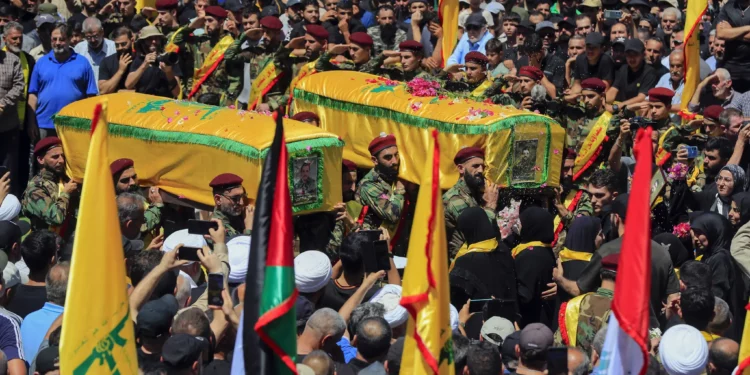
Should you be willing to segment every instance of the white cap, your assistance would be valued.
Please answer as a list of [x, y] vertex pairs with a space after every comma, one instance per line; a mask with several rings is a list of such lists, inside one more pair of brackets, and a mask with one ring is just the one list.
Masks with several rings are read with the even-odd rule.
[[230, 272], [228, 278], [228, 283], [245, 283], [248, 264], [248, 260], [250, 252], [251, 237], [243, 235], [232, 238], [231, 240], [227, 242], [228, 252], [228, 259], [230, 268]]

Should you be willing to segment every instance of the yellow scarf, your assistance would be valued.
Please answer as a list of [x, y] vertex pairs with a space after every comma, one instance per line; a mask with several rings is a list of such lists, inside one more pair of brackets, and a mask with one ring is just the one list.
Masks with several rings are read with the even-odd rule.
[[465, 242], [461, 247], [456, 255], [449, 268], [449, 273], [453, 268], [457, 259], [462, 256], [470, 253], [479, 252], [490, 252], [495, 250], [499, 246], [498, 242], [496, 238], [485, 240], [477, 243], [471, 244], [469, 248]]
[[[179, 28], [174, 32], [173, 32], [171, 37], [169, 40], [168, 44], [164, 47], [165, 52], [170, 53], [179, 53], [180, 49], [178, 45], [174, 43], [174, 40], [176, 36], [183, 28]], [[180, 91], [177, 99], [182, 101], [183, 96], [184, 92], [183, 94], [182, 86], [180, 84]]]
[[707, 343], [709, 343], [719, 338], [721, 337], [705, 331], [700, 331]]
[[492, 86], [492, 81], [488, 76], [479, 86], [472, 91], [471, 96], [476, 97], [483, 97], [485, 92], [488, 88]]
[[248, 109], [253, 110], [256, 106], [262, 102], [263, 96], [267, 94], [283, 74], [283, 71], [277, 68], [274, 63], [273, 58], [269, 58], [265, 65], [261, 70], [257, 77], [254, 77], [251, 85], [248, 102]]
[[546, 244], [540, 241], [533, 241], [531, 242], [523, 243], [515, 247], [512, 251], [512, 257], [514, 258], [518, 256], [521, 252], [531, 247], [551, 247], [551, 245], [550, 244]]
[[317, 60], [310, 62], [306, 63], [299, 69], [298, 73], [292, 80], [289, 87], [289, 91], [290, 95], [293, 95], [294, 88], [295, 88], [301, 79], [309, 75], [316, 73], [315, 65], [317, 64]]
[[584, 252], [576, 251], [564, 247], [562, 251], [560, 251], [559, 256], [562, 262], [572, 261], [574, 260], [585, 261], [587, 262], [591, 260], [593, 253]]
[[577, 180], [583, 172], [587, 170], [595, 162], [601, 151], [602, 145], [607, 138], [607, 131], [612, 115], [611, 113], [605, 111], [599, 118], [594, 125], [587, 136], [582, 145], [575, 160], [574, 169], [574, 175], [573, 179]]
[[215, 45], [204, 61], [202, 66], [194, 71], [194, 80], [192, 89], [188, 96], [189, 99], [195, 95], [200, 87], [210, 75], [219, 65], [223, 59], [226, 51], [232, 44], [235, 41], [231, 35], [226, 35]]
[[571, 299], [565, 303], [564, 318], [564, 331], [561, 326], [560, 332], [566, 332], [567, 340], [563, 337], [564, 344], [571, 347], [575, 347], [577, 340], [577, 328], [580, 315], [580, 309], [584, 298], [591, 293], [585, 293]]
[[671, 155], [671, 152], [664, 149], [663, 146], [667, 136], [670, 132], [675, 131], [675, 128], [672, 126], [660, 136], [658, 143], [658, 148], [655, 157], [656, 165], [661, 166], [668, 160]]
[[[24, 80], [24, 89], [23, 96], [19, 100], [17, 104], [17, 108], [19, 119], [21, 124], [21, 128], [23, 129], [24, 119], [25, 119], [26, 103], [30, 73], [29, 65], [25, 54], [22, 50], [18, 55], [21, 62]], [[7, 52], [7, 45], [2, 48], [2, 50]]]
[[[578, 199], [575, 198], [581, 198], [577, 194], [581, 191], [573, 188], [567, 195], [564, 199], [563, 205], [565, 206], [567, 210], [573, 212], [577, 203]], [[561, 225], [562, 223], [562, 219], [559, 214], [554, 216], [554, 228], [556, 228], [556, 234], [559, 234], [563, 229]], [[573, 203], [575, 199], [575, 205]]]

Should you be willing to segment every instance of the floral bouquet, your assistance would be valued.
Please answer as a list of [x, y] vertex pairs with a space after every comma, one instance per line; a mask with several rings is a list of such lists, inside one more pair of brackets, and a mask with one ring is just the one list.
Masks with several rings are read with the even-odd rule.
[[436, 81], [428, 80], [421, 78], [415, 78], [407, 83], [407, 91], [414, 96], [421, 97], [433, 97], [438, 95], [438, 91], [440, 88], [440, 84]]
[[673, 228], [673, 235], [674, 235], [681, 239], [686, 238], [691, 235], [690, 234], [691, 228], [689, 223], [688, 222], [684, 222], [676, 225]]
[[508, 237], [512, 232], [520, 233], [520, 222], [519, 218], [520, 212], [520, 206], [521, 202], [511, 199], [510, 206], [506, 207], [497, 214], [497, 219], [498, 227], [501, 233], [501, 238], [504, 239]]
[[674, 163], [668, 170], [668, 176], [671, 180], [676, 181], [681, 180], [685, 180], [688, 172], [688, 166], [683, 163]]

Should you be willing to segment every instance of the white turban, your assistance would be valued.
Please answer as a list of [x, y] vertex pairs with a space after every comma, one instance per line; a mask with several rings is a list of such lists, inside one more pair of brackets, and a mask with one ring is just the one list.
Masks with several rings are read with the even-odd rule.
[[704, 373], [708, 360], [708, 346], [705, 339], [699, 330], [683, 323], [669, 328], [661, 338], [659, 345], [659, 357], [661, 362], [668, 374], [673, 375], [698, 375]]
[[331, 263], [329, 257], [320, 251], [312, 250], [301, 252], [294, 260], [295, 284], [300, 293], [314, 293], [324, 288], [328, 283], [331, 278], [332, 272]]
[[457, 308], [451, 304], [449, 304], [450, 310], [450, 322], [452, 330], [454, 330], [458, 329], [459, 325], [459, 314]]
[[230, 272], [228, 278], [228, 283], [241, 283], [245, 282], [246, 278], [247, 269], [250, 250], [251, 238], [250, 236], [237, 236], [227, 242], [228, 252], [228, 259], [230, 267]]
[[[168, 252], [173, 250], [180, 244], [186, 247], [201, 248], [208, 245], [205, 240], [201, 235], [193, 234], [188, 233], [188, 229], [184, 229], [176, 231], [171, 234], [165, 239], [161, 250], [164, 252]], [[186, 264], [191, 264], [194, 262], [190, 262]]]
[[15, 219], [20, 214], [21, 208], [21, 204], [16, 196], [9, 193], [3, 200], [0, 204], [0, 221], [11, 220]]
[[408, 313], [406, 309], [399, 304], [402, 294], [402, 286], [392, 284], [388, 284], [383, 287], [371, 298], [369, 302], [376, 302], [382, 304], [386, 310], [384, 318], [392, 328], [398, 327], [406, 322], [408, 318]]

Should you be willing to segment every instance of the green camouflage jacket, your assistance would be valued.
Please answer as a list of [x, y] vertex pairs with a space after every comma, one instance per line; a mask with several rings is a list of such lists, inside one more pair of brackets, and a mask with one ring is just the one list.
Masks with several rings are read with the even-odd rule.
[[401, 216], [405, 199], [404, 195], [394, 192], [396, 186], [387, 182], [379, 176], [374, 168], [361, 179], [354, 198], [361, 204], [369, 207], [363, 223], [363, 230], [376, 230], [385, 222], [387, 225], [395, 227]]
[[311, 179], [304, 181], [300, 179], [295, 183], [293, 188], [293, 192], [296, 196], [315, 195], [317, 191], [317, 184], [315, 180]]
[[[269, 105], [271, 111], [275, 111], [280, 107], [286, 104], [288, 97], [285, 93], [293, 77], [291, 59], [290, 54], [292, 50], [286, 48], [282, 45], [278, 47], [264, 46], [258, 45], [258, 41], [249, 40], [244, 33], [241, 33], [239, 38], [235, 40], [234, 44], [228, 49], [225, 55], [225, 59], [230, 62], [238, 64], [242, 67], [244, 63], [250, 63], [250, 77], [253, 81], [269, 63], [274, 63], [277, 69], [283, 70], [283, 73], [275, 84], [266, 94], [263, 98], [261, 103], [265, 103]], [[242, 91], [242, 81], [240, 80], [238, 93]], [[249, 48], [242, 49], [243, 44], [249, 44]]]
[[[465, 241], [463, 235], [456, 229], [458, 216], [467, 208], [480, 206], [479, 202], [482, 198], [474, 197], [462, 177], [458, 182], [445, 193], [442, 198], [445, 209], [444, 212], [447, 235], [449, 242], [448, 247], [450, 259], [454, 258], [456, 254]], [[483, 208], [492, 223], [496, 226], [496, 213], [491, 209]]]
[[394, 39], [392, 43], [387, 43], [382, 39], [380, 26], [376, 25], [371, 27], [367, 29], [367, 33], [372, 37], [373, 43], [372, 54], [377, 55], [381, 54], [387, 50], [397, 50], [400, 43], [407, 40], [407, 36], [406, 32], [398, 28], [397, 29]]
[[225, 228], [226, 235], [228, 240], [232, 237], [240, 235], [252, 235], [252, 228], [244, 228], [244, 222], [241, 217], [231, 218], [223, 213], [219, 209], [215, 207], [212, 215], [212, 219], [216, 219], [220, 220], [223, 224]]
[[[183, 76], [179, 77], [181, 90], [184, 98], [190, 93], [193, 83], [194, 63], [193, 59], [194, 53], [194, 49], [192, 45], [183, 43], [179, 45], [179, 50], [178, 54], [180, 59], [178, 63]], [[171, 31], [166, 34], [166, 40], [169, 42], [179, 29]], [[165, 29], [161, 31], [164, 33]]]
[[165, 204], [161, 203], [159, 204], [147, 205], [147, 208], [144, 213], [145, 221], [141, 228], [141, 232], [150, 232], [156, 228], [161, 222], [161, 211]]
[[69, 213], [71, 197], [68, 193], [62, 192], [58, 193], [59, 189], [58, 182], [59, 177], [46, 169], [42, 169], [39, 174], [32, 178], [23, 194], [22, 203], [22, 215], [30, 219], [32, 230], [48, 229], [54, 227], [62, 225]]
[[344, 237], [346, 233], [345, 225], [343, 221], [336, 221], [334, 228], [332, 232], [328, 243], [323, 251], [331, 260], [332, 264], [339, 260], [339, 249], [342, 243]]
[[[573, 148], [578, 152], [586, 138], [604, 112], [597, 115], [590, 114], [578, 107], [572, 106], [567, 106], [557, 119], [566, 130], [566, 142], [565, 146], [569, 148]], [[611, 121], [606, 132], [612, 143], [616, 138], [619, 133], [619, 125], [613, 125]], [[605, 159], [608, 153], [600, 152], [600, 156], [604, 155]]]
[[[576, 335], [576, 347], [586, 352], [590, 352], [595, 334], [604, 326], [606, 326], [608, 318], [610, 314], [613, 295], [613, 291], [601, 288], [594, 292], [583, 297], [583, 301], [581, 302]], [[556, 346], [563, 345], [561, 333], [559, 329], [555, 332], [555, 342]], [[566, 327], [569, 331], [572, 327]]]
[[388, 77], [390, 77], [388, 69], [382, 68], [383, 63], [385, 59], [385, 56], [381, 54], [373, 57], [367, 62], [363, 64], [356, 64], [350, 60], [340, 63], [334, 63], [330, 60], [336, 56], [330, 54], [327, 52], [322, 53], [316, 64], [315, 68], [318, 72], [322, 72], [336, 70], [348, 70], [355, 71], [377, 75]]
[[659, 130], [660, 137], [666, 133], [663, 142], [659, 145], [666, 151], [673, 152], [673, 158], [678, 149], [680, 144], [686, 142], [693, 132], [692, 128], [686, 124], [682, 125], [672, 123], [670, 119], [665, 119], [657, 122], [657, 126], [653, 129]]

